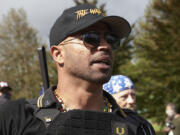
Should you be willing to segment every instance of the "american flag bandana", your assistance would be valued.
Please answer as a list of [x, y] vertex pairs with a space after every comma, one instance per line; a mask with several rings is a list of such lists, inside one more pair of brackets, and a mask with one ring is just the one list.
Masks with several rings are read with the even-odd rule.
[[131, 89], [135, 90], [134, 84], [133, 83], [127, 76], [121, 75], [115, 75], [111, 77], [109, 81], [110, 82], [108, 82], [103, 85], [103, 89], [107, 91], [107, 92], [111, 94], [115, 94], [116, 93], [124, 90]]

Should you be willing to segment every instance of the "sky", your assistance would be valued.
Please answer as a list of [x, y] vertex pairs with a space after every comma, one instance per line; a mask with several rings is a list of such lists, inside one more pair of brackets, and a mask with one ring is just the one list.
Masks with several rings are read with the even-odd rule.
[[[60, 16], [64, 9], [75, 5], [75, 3], [71, 0], [0, 0], [0, 22], [2, 19], [2, 15], [7, 15], [8, 11], [12, 8], [18, 9], [19, 8], [23, 8], [25, 11], [27, 15], [28, 22], [29, 22], [31, 26], [38, 30], [38, 35], [45, 43], [49, 44], [48, 37], [49, 39], [49, 32], [55, 20]], [[107, 15], [116, 15], [120, 16], [124, 18], [132, 24], [132, 23], [136, 22], [139, 18], [143, 17], [144, 13], [145, 10], [150, 0], [99, 0], [98, 4], [105, 3], [106, 3], [105, 11], [106, 10], [107, 11]]]

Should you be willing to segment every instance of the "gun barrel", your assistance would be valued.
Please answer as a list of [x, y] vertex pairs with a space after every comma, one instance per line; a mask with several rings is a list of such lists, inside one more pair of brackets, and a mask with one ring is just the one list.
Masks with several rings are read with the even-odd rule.
[[41, 47], [40, 47], [37, 49], [38, 51], [39, 58], [41, 71], [43, 83], [44, 88], [46, 91], [49, 87], [49, 80], [48, 71], [46, 57], [45, 47], [43, 46]]

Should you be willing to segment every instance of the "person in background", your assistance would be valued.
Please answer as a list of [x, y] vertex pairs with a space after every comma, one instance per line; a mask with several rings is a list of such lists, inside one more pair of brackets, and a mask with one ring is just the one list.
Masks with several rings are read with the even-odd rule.
[[136, 95], [135, 88], [133, 83], [127, 76], [121, 75], [114, 75], [116, 76], [112, 76], [109, 82], [108, 82], [103, 85], [103, 89], [110, 93], [116, 100], [116, 101], [121, 108], [124, 108], [129, 109], [133, 111], [136, 111]]
[[3, 104], [11, 99], [11, 93], [12, 89], [8, 84], [7, 82], [3, 81], [1, 81], [0, 84], [0, 105]]
[[145, 126], [146, 126], [149, 131], [150, 134], [155, 134], [155, 131], [151, 124], [143, 118], [137, 114], [136, 109], [136, 94], [135, 87], [131, 79], [128, 77], [124, 75], [113, 75], [115, 76], [111, 76], [110, 80], [106, 83], [103, 85], [103, 89], [105, 90], [112, 95], [115, 99], [118, 105], [122, 108], [125, 113], [130, 113], [132, 114], [128, 116], [138, 115], [140, 117], [133, 117], [135, 121], [142, 121]]
[[166, 135], [180, 135], [180, 115], [178, 112], [177, 114], [177, 109], [175, 104], [173, 103], [168, 103], [166, 106], [165, 112], [167, 116], [166, 123], [166, 125], [164, 129], [163, 130]]

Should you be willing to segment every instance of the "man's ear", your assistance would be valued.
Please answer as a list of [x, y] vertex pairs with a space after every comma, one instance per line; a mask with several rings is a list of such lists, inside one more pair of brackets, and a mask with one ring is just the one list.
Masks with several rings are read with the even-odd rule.
[[61, 47], [54, 45], [52, 46], [51, 47], [51, 55], [55, 62], [60, 63], [58, 64], [63, 64], [64, 63], [63, 50]]

